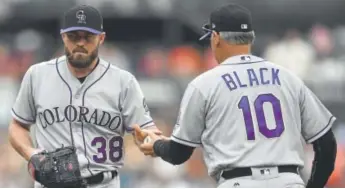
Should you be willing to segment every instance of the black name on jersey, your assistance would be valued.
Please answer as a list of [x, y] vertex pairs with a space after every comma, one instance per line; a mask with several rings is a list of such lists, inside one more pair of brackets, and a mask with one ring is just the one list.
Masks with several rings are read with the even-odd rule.
[[113, 115], [108, 112], [96, 109], [90, 111], [89, 107], [80, 106], [76, 107], [72, 105], [69, 105], [63, 108], [59, 107], [55, 107], [51, 109], [46, 109], [42, 112], [38, 112], [38, 118], [43, 128], [47, 128], [47, 126], [54, 125], [54, 123], [69, 122], [77, 122], [82, 123], [80, 122], [86, 123], [93, 124], [98, 126], [107, 127], [111, 130], [116, 130], [122, 123], [122, 119], [120, 115]]
[[261, 68], [255, 69], [249, 68], [251, 69], [244, 70], [241, 72], [234, 71], [231, 73], [227, 73], [222, 75], [222, 78], [229, 89], [232, 91], [236, 89], [241, 88], [254, 87], [262, 85], [281, 85], [280, 79], [279, 76], [279, 69], [275, 68], [269, 68], [263, 67]]

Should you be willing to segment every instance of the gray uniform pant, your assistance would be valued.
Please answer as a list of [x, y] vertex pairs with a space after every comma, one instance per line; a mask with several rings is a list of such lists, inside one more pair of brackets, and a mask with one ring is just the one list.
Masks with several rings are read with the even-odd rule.
[[263, 168], [255, 168], [251, 168], [252, 172], [252, 176], [248, 176], [240, 177], [229, 179], [220, 178], [218, 184], [218, 188], [274, 188], [304, 188], [305, 184], [302, 179], [300, 175], [295, 173], [279, 173], [277, 167], [272, 167], [268, 168], [264, 168], [266, 170], [264, 173], [261, 171]]

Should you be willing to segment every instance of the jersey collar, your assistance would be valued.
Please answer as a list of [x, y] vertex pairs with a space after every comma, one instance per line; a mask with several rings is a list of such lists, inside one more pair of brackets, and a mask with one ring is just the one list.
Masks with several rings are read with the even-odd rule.
[[265, 60], [259, 57], [253, 55], [247, 54], [242, 54], [244, 55], [239, 55], [233, 56], [228, 58], [219, 65], [227, 65], [232, 64], [230, 65], [243, 64], [248, 64], [261, 62], [265, 61]]
[[[99, 62], [92, 72], [88, 75], [83, 83], [79, 83], [81, 82], [69, 71], [67, 64], [67, 58], [66, 56], [62, 56], [57, 59], [57, 63], [56, 68], [59, 75], [69, 86], [74, 87], [78, 87], [88, 85], [92, 85], [100, 80], [110, 68], [110, 63], [100, 58], [99, 57]], [[64, 62], [61, 65], [60, 62]]]

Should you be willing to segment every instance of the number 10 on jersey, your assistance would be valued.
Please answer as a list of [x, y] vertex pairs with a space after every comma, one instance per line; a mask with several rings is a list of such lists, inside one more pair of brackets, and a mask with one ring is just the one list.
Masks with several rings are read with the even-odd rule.
[[[272, 94], [261, 94], [255, 99], [254, 104], [254, 108], [257, 120], [257, 124], [259, 129], [259, 132], [267, 138], [271, 138], [280, 137], [284, 130], [284, 124], [283, 120], [282, 115], [280, 100]], [[252, 112], [250, 106], [250, 102], [248, 96], [242, 96], [242, 97], [238, 104], [238, 108], [241, 109], [243, 114], [245, 125], [247, 137], [248, 140], [255, 140], [254, 123], [253, 124]], [[275, 129], [269, 129], [267, 125], [266, 119], [263, 107], [264, 103], [270, 103], [272, 106], [275, 122]]]

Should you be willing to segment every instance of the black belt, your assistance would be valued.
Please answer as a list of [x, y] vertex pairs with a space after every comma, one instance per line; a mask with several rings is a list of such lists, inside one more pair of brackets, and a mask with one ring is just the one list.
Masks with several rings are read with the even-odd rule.
[[[229, 179], [246, 176], [251, 176], [252, 174], [251, 168], [247, 167], [245, 168], [236, 168], [228, 171], [224, 171], [221, 176], [225, 179]], [[278, 168], [278, 172], [281, 173], [287, 172], [294, 173], [298, 174], [298, 167], [293, 165], [287, 165], [283, 166], [277, 166]], [[260, 170], [262, 174], [263, 174], [268, 170], [264, 168], [261, 170]]]
[[[87, 183], [88, 184], [92, 185], [94, 184], [98, 184], [102, 182], [104, 178], [104, 172], [102, 172], [96, 175], [85, 178], [85, 179]], [[111, 171], [112, 179], [118, 174], [117, 171]]]

